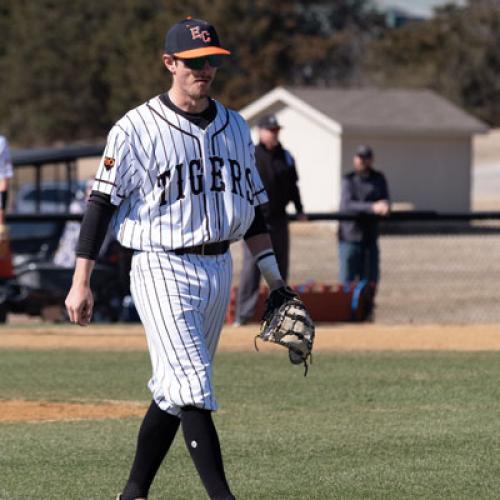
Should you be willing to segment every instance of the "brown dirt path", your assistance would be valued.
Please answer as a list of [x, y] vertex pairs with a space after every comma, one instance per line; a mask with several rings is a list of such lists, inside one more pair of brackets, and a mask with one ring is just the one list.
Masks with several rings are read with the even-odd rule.
[[[333, 325], [323, 324], [317, 326], [315, 345], [315, 351], [346, 351], [365, 350], [369, 351], [436, 350], [474, 351], [485, 350], [500, 350], [500, 325], [408, 325], [350, 324]], [[70, 348], [89, 350], [146, 350], [146, 343], [142, 327], [138, 325], [92, 325], [84, 328], [70, 325], [59, 325], [51, 326], [36, 325], [4, 327], [0, 330], [0, 348], [35, 349], [47, 349]], [[242, 351], [253, 350], [253, 339], [258, 330], [258, 324], [237, 328], [225, 326], [220, 343], [219, 351]]]
[[143, 416], [146, 410], [146, 405], [132, 402], [104, 402], [97, 404], [37, 401], [15, 400], [4, 400], [0, 402], [0, 423], [19, 422], [33, 422], [74, 421], [79, 420], [121, 418], [133, 416]]

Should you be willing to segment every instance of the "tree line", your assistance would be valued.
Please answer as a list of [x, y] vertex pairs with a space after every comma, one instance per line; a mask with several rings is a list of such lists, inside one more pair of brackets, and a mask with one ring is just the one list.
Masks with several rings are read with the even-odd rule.
[[212, 94], [231, 108], [238, 109], [276, 86], [337, 86], [424, 87], [433, 89], [493, 126], [500, 124], [500, 7], [496, 0], [470, 0], [465, 7], [443, 7], [429, 20], [409, 23], [399, 28], [390, 28], [383, 12], [378, 10], [371, 0], [282, 0], [276, 3], [265, 0], [168, 0], [30, 0], [3, 0], [0, 6], [0, 133], [7, 135], [13, 144], [25, 147], [36, 145], [102, 140], [110, 126], [127, 110], [169, 87], [169, 78], [160, 60], [166, 28], [187, 15], [207, 19], [216, 26], [222, 41], [233, 54], [220, 70]]

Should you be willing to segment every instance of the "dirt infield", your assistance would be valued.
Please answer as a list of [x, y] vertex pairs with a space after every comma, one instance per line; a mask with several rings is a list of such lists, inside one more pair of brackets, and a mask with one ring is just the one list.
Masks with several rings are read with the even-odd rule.
[[0, 401], [0, 423], [17, 422], [37, 422], [70, 421], [92, 419], [100, 419], [121, 418], [133, 416], [143, 416], [146, 409], [145, 405], [132, 402], [119, 402], [115, 401], [96, 404], [92, 404], [38, 401], [12, 400]]
[[[358, 325], [345, 324], [341, 325], [318, 325], [315, 346], [315, 352], [342, 351], [399, 351], [420, 350], [487, 351], [500, 350], [500, 325], [457, 325], [439, 326], [405, 325], [401, 326], [368, 324]], [[0, 331], [0, 349], [72, 349], [95, 350], [147, 350], [144, 334], [141, 325], [94, 325], [84, 328], [69, 325], [51, 326], [11, 326]], [[45, 422], [49, 421], [120, 418], [144, 415], [145, 405], [131, 402], [73, 403], [37, 401], [5, 400], [0, 402], [0, 423], [13, 422]], [[257, 331], [257, 324], [238, 328], [227, 327], [223, 330], [219, 351], [245, 352], [254, 349], [254, 337]], [[260, 350], [282, 349], [280, 347], [259, 343]]]
[[[399, 325], [361, 324], [349, 324], [333, 325], [318, 325], [315, 346], [315, 351], [354, 351], [358, 350], [371, 351], [438, 350], [470, 351], [493, 350], [500, 350], [500, 325]], [[84, 328], [70, 325], [44, 326], [42, 325], [7, 327], [0, 331], [0, 348], [35, 349], [58, 349], [62, 348], [90, 350], [146, 350], [146, 343], [142, 327], [138, 325], [93, 325]], [[219, 347], [219, 351], [246, 351], [254, 349], [254, 337], [258, 330], [258, 325], [254, 324], [238, 328], [224, 327]], [[273, 346], [262, 345], [263, 350], [273, 348]]]

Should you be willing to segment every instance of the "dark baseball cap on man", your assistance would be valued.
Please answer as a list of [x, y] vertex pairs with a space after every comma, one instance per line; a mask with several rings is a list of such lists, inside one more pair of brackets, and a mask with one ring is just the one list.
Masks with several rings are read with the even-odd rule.
[[373, 151], [371, 147], [367, 145], [361, 145], [357, 147], [356, 152], [356, 156], [358, 156], [362, 158], [373, 158]]
[[268, 114], [270, 115], [265, 115], [258, 120], [257, 126], [260, 128], [272, 130], [281, 128], [281, 127], [275, 115], [273, 114]]
[[214, 27], [205, 21], [189, 17], [173, 25], [166, 34], [164, 49], [166, 53], [177, 57], [186, 59], [195, 58], [211, 55], [229, 55], [230, 51], [221, 47], [219, 38]]

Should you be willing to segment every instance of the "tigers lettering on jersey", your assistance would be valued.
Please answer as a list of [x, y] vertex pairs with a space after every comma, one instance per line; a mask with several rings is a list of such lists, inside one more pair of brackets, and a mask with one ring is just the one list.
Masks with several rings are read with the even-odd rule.
[[254, 217], [255, 206], [267, 202], [267, 197], [255, 164], [254, 149], [247, 124], [239, 114], [216, 102], [217, 113], [214, 120], [203, 130], [166, 106], [158, 96], [128, 112], [111, 130], [93, 189], [108, 194], [113, 203], [119, 206], [112, 222], [117, 238], [123, 246], [138, 250], [151, 251], [179, 248], [213, 242], [242, 239]]
[[[164, 190], [161, 196], [160, 203], [160, 207], [173, 200], [166, 200], [169, 194], [173, 195], [175, 200], [185, 199], [187, 183], [189, 182], [190, 191], [192, 195], [200, 195], [204, 190], [202, 158], [191, 160], [186, 168], [183, 163], [175, 165], [173, 169], [168, 169], [157, 177], [157, 185]], [[241, 197], [245, 196], [248, 202], [252, 205], [254, 204], [254, 188], [251, 175], [251, 168], [244, 168], [244, 178], [242, 175], [242, 169], [237, 160], [232, 159], [228, 159], [229, 169], [231, 179], [230, 188], [232, 193]], [[226, 184], [223, 179], [222, 170], [227, 166], [222, 158], [215, 156], [210, 156], [209, 160], [211, 164], [211, 169], [209, 173], [211, 178], [210, 189], [212, 191], [222, 192], [226, 190]], [[172, 170], [174, 170], [176, 179], [174, 183], [175, 188], [172, 194], [168, 188], [168, 182], [172, 180]]]

